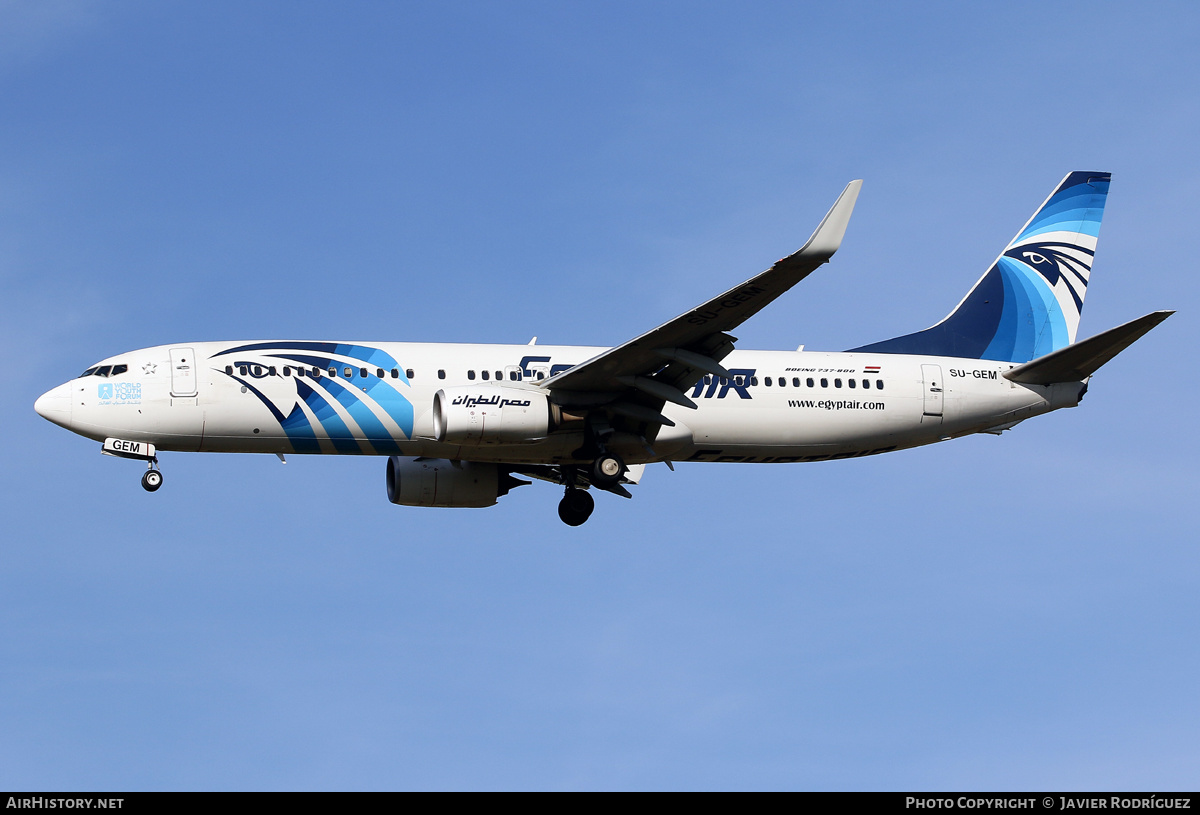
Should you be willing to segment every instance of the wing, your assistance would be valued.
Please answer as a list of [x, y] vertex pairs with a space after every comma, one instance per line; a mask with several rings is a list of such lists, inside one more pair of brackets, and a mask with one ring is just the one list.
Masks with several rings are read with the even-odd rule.
[[591, 408], [604, 406], [609, 411], [635, 421], [669, 425], [673, 424], [659, 413], [665, 400], [694, 409], [696, 405], [683, 393], [705, 374], [732, 377], [719, 362], [733, 349], [736, 338], [727, 334], [830, 259], [839, 247], [861, 186], [861, 179], [850, 182], [804, 246], [769, 269], [648, 332], [538, 384], [551, 392], [553, 401], [565, 407]]

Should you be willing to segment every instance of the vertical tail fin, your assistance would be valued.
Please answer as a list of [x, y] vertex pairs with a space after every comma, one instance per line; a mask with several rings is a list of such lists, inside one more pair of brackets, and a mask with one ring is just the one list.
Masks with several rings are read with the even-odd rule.
[[884, 353], [933, 355], [1026, 362], [1075, 342], [1110, 180], [1108, 172], [1073, 172], [1068, 174], [951, 314], [929, 329], [850, 350]]

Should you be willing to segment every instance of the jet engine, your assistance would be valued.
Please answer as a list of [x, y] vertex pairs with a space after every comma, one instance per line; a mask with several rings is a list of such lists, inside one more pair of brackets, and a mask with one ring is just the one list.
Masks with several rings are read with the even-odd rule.
[[434, 399], [433, 416], [434, 436], [440, 442], [462, 445], [506, 444], [519, 443], [545, 437], [558, 422], [556, 415], [557, 409], [542, 392], [499, 385], [449, 387], [438, 391]]
[[475, 508], [492, 506], [512, 488], [530, 483], [516, 478], [501, 469], [498, 464], [463, 461], [452, 462], [444, 459], [407, 458], [393, 456], [388, 459], [386, 480], [388, 500], [397, 505], [431, 507]]

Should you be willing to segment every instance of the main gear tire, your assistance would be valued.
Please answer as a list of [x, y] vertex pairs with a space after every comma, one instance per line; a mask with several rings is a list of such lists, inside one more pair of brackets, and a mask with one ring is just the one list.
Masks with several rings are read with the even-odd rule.
[[558, 511], [560, 519], [569, 526], [579, 526], [586, 522], [594, 510], [594, 500], [590, 494], [584, 490], [576, 489], [568, 489], [559, 504]]
[[622, 459], [614, 453], [606, 452], [594, 460], [589, 474], [591, 482], [598, 487], [605, 489], [618, 485], [625, 471], [625, 466]]

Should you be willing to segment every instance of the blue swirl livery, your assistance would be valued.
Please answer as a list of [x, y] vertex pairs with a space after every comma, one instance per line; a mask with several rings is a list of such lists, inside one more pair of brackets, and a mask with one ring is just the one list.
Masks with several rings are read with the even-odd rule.
[[[324, 342], [260, 342], [241, 345], [223, 351], [216, 357], [232, 357], [235, 368], [292, 363], [295, 390], [287, 405], [276, 405], [249, 377], [229, 374], [261, 400], [279, 422], [292, 445], [294, 453], [320, 453], [320, 436], [327, 437], [335, 453], [394, 454], [400, 451], [398, 441], [412, 436], [414, 413], [411, 402], [397, 389], [396, 384], [410, 385], [401, 365], [382, 349], [362, 345]], [[349, 386], [335, 377], [305, 376], [304, 367], [326, 370], [341, 370], [349, 364], [366, 372], [357, 379], [358, 387]], [[386, 372], [395, 369], [397, 379], [389, 381]], [[385, 377], [376, 376], [377, 369], [385, 371]]]
[[932, 328], [849, 350], [856, 352], [911, 354], [1021, 362], [1027, 362], [1075, 342], [1110, 181], [1108, 172], [1073, 172], [1068, 174], [951, 314]]

